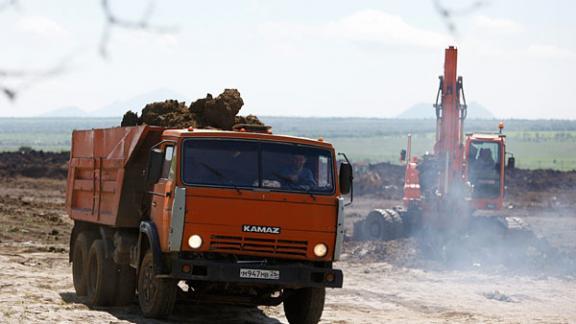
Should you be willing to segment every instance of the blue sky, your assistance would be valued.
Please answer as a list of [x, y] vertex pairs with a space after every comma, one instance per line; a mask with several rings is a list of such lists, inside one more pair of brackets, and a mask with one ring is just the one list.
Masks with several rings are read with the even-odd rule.
[[[442, 71], [443, 49], [452, 43], [459, 48], [459, 74], [463, 75], [468, 101], [477, 101], [501, 118], [576, 118], [576, 21], [573, 17], [576, 7], [574, 1], [487, 1], [480, 8], [454, 18], [458, 33], [452, 35], [434, 8], [433, 1], [201, 1], [165, 0], [156, 2], [150, 23], [177, 28], [175, 33], [160, 34], [118, 29], [113, 31], [108, 47], [110, 58], [106, 61], [99, 56], [98, 48], [104, 22], [99, 0], [85, 1], [62, 0], [42, 1], [20, 1], [20, 6], [0, 11], [0, 70], [43, 69], [66, 60], [66, 73], [25, 87], [17, 101], [12, 103], [0, 96], [0, 116], [32, 116], [66, 106], [77, 106], [86, 110], [95, 110], [117, 100], [123, 100], [159, 88], [170, 89], [184, 95], [190, 100], [231, 87], [240, 89], [245, 101], [244, 114], [292, 116], [334, 116], [393, 117], [413, 104], [433, 101], [437, 85], [437, 77]], [[137, 20], [149, 2], [110, 0], [116, 15], [131, 20]], [[449, 8], [463, 8], [477, 1], [439, 1]], [[0, 84], [19, 87], [19, 80], [0, 78]]]

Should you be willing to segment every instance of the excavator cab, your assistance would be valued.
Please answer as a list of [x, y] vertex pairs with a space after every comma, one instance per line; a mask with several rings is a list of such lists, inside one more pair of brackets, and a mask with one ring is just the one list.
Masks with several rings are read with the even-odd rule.
[[476, 209], [499, 209], [502, 207], [504, 191], [504, 160], [505, 150], [504, 135], [478, 134], [466, 136], [466, 148], [465, 157], [466, 169], [465, 176], [472, 189], [471, 199], [473, 204]]

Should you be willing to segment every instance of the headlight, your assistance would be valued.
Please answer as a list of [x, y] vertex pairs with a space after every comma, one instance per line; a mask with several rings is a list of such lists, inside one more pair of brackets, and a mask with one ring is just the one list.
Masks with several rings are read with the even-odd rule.
[[191, 248], [195, 249], [199, 248], [202, 244], [202, 239], [199, 235], [193, 234], [195, 235], [191, 235], [188, 240], [188, 244]]
[[314, 254], [318, 257], [324, 257], [326, 254], [328, 249], [326, 245], [323, 243], [319, 243], [314, 246]]

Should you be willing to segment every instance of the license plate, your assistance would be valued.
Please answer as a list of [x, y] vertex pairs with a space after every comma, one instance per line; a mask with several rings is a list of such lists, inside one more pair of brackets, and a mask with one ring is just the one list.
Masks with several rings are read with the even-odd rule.
[[240, 278], [252, 278], [270, 280], [278, 280], [279, 278], [280, 271], [278, 270], [271, 270], [249, 269], [240, 269]]

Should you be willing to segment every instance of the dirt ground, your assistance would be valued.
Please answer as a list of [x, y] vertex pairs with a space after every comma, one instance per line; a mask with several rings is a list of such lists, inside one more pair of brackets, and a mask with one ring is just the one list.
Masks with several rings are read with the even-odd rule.
[[[418, 257], [418, 247], [410, 238], [387, 242], [346, 242], [343, 259], [335, 265], [344, 270], [344, 289], [332, 289], [328, 291], [322, 323], [424, 322], [432, 323], [459, 322], [515, 323], [576, 323], [576, 275], [571, 268], [561, 272], [551, 272], [546, 268], [531, 268], [527, 271], [519, 271], [497, 265], [471, 264], [467, 267], [452, 268], [431, 260], [423, 260]], [[53, 179], [9, 178], [0, 178], [0, 323], [46, 322], [155, 323], [141, 317], [136, 303], [129, 307], [91, 309], [75, 296], [72, 284], [71, 267], [68, 262], [68, 237], [71, 224], [64, 211], [64, 180]], [[576, 210], [573, 205], [546, 197], [546, 201], [535, 197], [528, 203], [512, 203], [509, 213], [523, 218], [562, 252], [572, 256], [576, 250]], [[287, 323], [281, 307], [266, 307], [254, 308], [223, 306], [192, 306], [179, 304], [169, 322]], [[359, 196], [349, 213], [348, 225], [374, 207], [392, 207], [398, 201]]]

